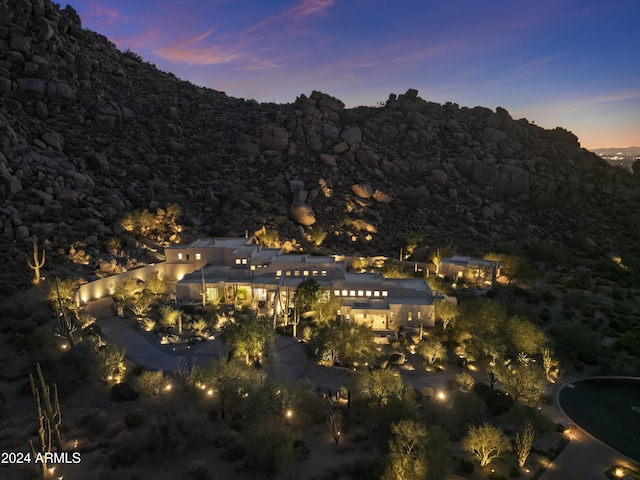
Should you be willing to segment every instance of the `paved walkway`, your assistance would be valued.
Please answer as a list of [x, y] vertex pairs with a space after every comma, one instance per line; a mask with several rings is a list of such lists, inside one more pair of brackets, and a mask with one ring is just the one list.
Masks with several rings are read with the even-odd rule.
[[[128, 357], [135, 363], [151, 369], [161, 369], [168, 372], [175, 372], [179, 367], [179, 362], [187, 356], [190, 362], [201, 365], [214, 358], [227, 353], [228, 349], [220, 340], [208, 341], [194, 346], [187, 352], [184, 346], [159, 345], [156, 338], [152, 334], [131, 328], [127, 322], [113, 314], [111, 299], [102, 299], [90, 303], [87, 307], [88, 312], [97, 318], [96, 324], [102, 328], [106, 336], [116, 340], [126, 348]], [[623, 457], [607, 446], [601, 443], [579, 428], [574, 427], [570, 443], [542, 476], [540, 480], [605, 480], [604, 471], [611, 466], [628, 463]], [[347, 370], [339, 370], [322, 368], [310, 361], [303, 345], [291, 337], [276, 336], [274, 352], [270, 355], [268, 372], [278, 378], [290, 380], [306, 379], [323, 390], [337, 391], [340, 387], [348, 385], [351, 379], [351, 373]], [[431, 387], [435, 390], [444, 389], [448, 380], [454, 379], [457, 372], [444, 372], [421, 375], [417, 372], [413, 372], [404, 378], [416, 388]], [[555, 404], [544, 407], [545, 414], [555, 422], [566, 419]], [[475, 380], [486, 381], [483, 374], [473, 374]], [[552, 394], [557, 398], [557, 387]], [[173, 351], [179, 347], [182, 351]]]

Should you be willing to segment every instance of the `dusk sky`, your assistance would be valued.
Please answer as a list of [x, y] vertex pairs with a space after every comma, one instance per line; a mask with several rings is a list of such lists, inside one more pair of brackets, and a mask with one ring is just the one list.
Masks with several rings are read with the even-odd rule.
[[299, 94], [319, 90], [340, 98], [348, 106], [373, 105], [388, 98], [389, 93], [403, 93], [409, 88], [418, 88], [420, 97], [440, 103], [451, 101], [463, 106], [505, 107], [515, 118], [524, 118], [546, 128], [561, 126], [575, 132], [585, 148], [640, 146], [640, 0], [220, 0], [74, 0], [71, 4], [79, 13], [85, 27], [105, 35], [122, 50], [130, 49], [163, 70], [195, 84], [226, 92], [230, 96], [256, 99], [261, 102], [292, 102]]

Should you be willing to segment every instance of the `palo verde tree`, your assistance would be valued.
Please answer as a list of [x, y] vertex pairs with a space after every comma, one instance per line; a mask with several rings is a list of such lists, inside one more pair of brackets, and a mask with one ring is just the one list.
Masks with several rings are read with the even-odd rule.
[[357, 379], [355, 385], [355, 389], [365, 398], [369, 401], [376, 404], [378, 409], [395, 399], [401, 399], [404, 394], [405, 386], [399, 373], [394, 370], [381, 369], [372, 371], [364, 374]]
[[237, 405], [245, 395], [248, 395], [250, 391], [259, 381], [259, 372], [245, 363], [237, 359], [232, 359], [228, 361], [224, 358], [219, 358], [211, 362], [198, 372], [196, 376], [199, 378], [199, 383], [204, 390], [211, 392], [219, 403], [221, 410], [221, 418], [225, 418], [225, 407], [231, 405]]
[[456, 304], [450, 301], [446, 300], [435, 300], [434, 305], [435, 315], [437, 319], [441, 320], [443, 324], [443, 329], [446, 330], [449, 325], [457, 318], [458, 314], [458, 309]]
[[382, 480], [392, 480], [423, 479], [427, 478], [427, 428], [421, 423], [410, 420], [402, 420], [391, 425], [391, 432], [392, 436], [389, 442], [389, 449]]
[[333, 321], [324, 325], [318, 330], [318, 334], [312, 339], [313, 344], [318, 350], [327, 352], [330, 356], [332, 361], [338, 360], [344, 364], [350, 365], [355, 363], [364, 364], [373, 360], [377, 352], [375, 346], [374, 340], [375, 336], [371, 328], [365, 325], [353, 323], [348, 321]]
[[41, 276], [40, 269], [44, 267], [46, 258], [46, 252], [43, 248], [41, 255], [40, 252], [35, 235], [33, 237], [33, 244], [32, 261], [27, 255], [27, 263], [30, 269], [34, 270], [34, 278], [33, 283], [37, 285], [40, 284], [42, 278]]
[[222, 340], [234, 350], [235, 355], [244, 356], [246, 364], [249, 364], [251, 360], [257, 360], [272, 347], [275, 337], [275, 333], [273, 329], [272, 322], [268, 317], [258, 316], [255, 312], [245, 307], [239, 310], [236, 310], [222, 329], [220, 336]]
[[464, 450], [474, 455], [479, 461], [481, 467], [486, 466], [511, 448], [509, 440], [501, 430], [491, 425], [485, 423], [479, 426], [471, 426], [465, 436], [461, 441], [461, 445]]

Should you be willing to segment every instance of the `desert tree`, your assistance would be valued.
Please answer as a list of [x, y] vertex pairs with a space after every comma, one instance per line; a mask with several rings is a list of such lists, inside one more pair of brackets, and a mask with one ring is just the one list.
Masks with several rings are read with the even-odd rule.
[[524, 467], [526, 461], [532, 448], [535, 435], [535, 431], [533, 426], [530, 421], [526, 421], [519, 432], [517, 432], [513, 448], [518, 460], [518, 465], [520, 468]]
[[458, 309], [456, 304], [450, 301], [446, 300], [436, 300], [434, 303], [435, 316], [442, 321], [443, 329], [446, 330], [449, 325], [454, 322], [458, 315]]
[[257, 360], [265, 353], [270, 350], [275, 340], [275, 333], [273, 329], [271, 320], [267, 317], [259, 316], [253, 311], [245, 307], [234, 312], [222, 329], [220, 336], [222, 340], [234, 350], [234, 354], [244, 356], [246, 364], [249, 364], [251, 360]]
[[260, 244], [266, 247], [279, 247], [281, 242], [277, 230], [264, 229], [257, 239]]
[[113, 285], [113, 292], [112, 297], [115, 302], [120, 303], [128, 303], [132, 301], [142, 292], [143, 288], [138, 278], [130, 277]]
[[438, 338], [430, 336], [428, 337], [417, 345], [416, 352], [420, 355], [424, 357], [430, 365], [434, 364], [436, 361], [443, 360], [446, 356], [447, 351], [445, 346]]
[[473, 388], [476, 382], [472, 376], [467, 372], [462, 372], [457, 374], [455, 379], [458, 386], [461, 392], [466, 393], [470, 392]]
[[252, 452], [247, 459], [247, 466], [256, 472], [260, 472], [263, 478], [284, 478], [277, 475], [282, 475], [289, 471], [298, 457], [298, 453], [295, 447], [295, 443], [298, 437], [291, 428], [270, 419], [264, 419], [253, 426], [246, 436], [246, 447], [248, 452]]
[[75, 279], [62, 279], [56, 278], [56, 281], [51, 283], [48, 287], [47, 292], [47, 299], [51, 304], [54, 310], [57, 310], [61, 304], [63, 308], [74, 311], [76, 310], [76, 305], [74, 301], [75, 300], [78, 283]]
[[101, 345], [95, 343], [91, 363], [92, 371], [98, 380], [105, 383], [113, 379], [119, 379], [123, 374], [125, 369], [124, 362], [125, 350], [123, 346], [115, 342], [111, 342]]
[[498, 428], [485, 423], [479, 426], [471, 426], [468, 430], [461, 442], [462, 449], [474, 455], [479, 461], [481, 467], [488, 465], [495, 459], [499, 457], [510, 449], [510, 444], [509, 440], [503, 432]]
[[146, 396], [147, 400], [151, 398], [162, 394], [162, 390], [165, 386], [166, 382], [162, 370], [156, 371], [143, 371], [137, 378], [136, 376], [135, 385], [136, 389]]
[[507, 354], [513, 357], [522, 352], [530, 356], [535, 355], [542, 352], [547, 341], [546, 336], [543, 331], [529, 320], [520, 316], [511, 316], [506, 321], [503, 329], [505, 337], [505, 342], [508, 346]]
[[522, 363], [520, 364], [509, 364], [506, 366], [497, 366], [494, 370], [497, 377], [501, 384], [503, 390], [510, 395], [515, 401], [519, 401], [532, 406], [537, 406], [546, 392], [546, 376], [543, 368], [536, 363]]
[[223, 418], [225, 417], [224, 410], [226, 406], [238, 404], [244, 396], [248, 394], [255, 384], [259, 382], [259, 372], [245, 363], [236, 359], [228, 361], [224, 358], [220, 358], [210, 362], [195, 375], [199, 378], [199, 383], [204, 390], [211, 391], [215, 398], [219, 403]]
[[134, 298], [129, 305], [129, 308], [133, 314], [137, 317], [144, 317], [149, 311], [154, 301], [154, 297], [149, 294], [142, 293]]
[[299, 284], [296, 288], [293, 297], [293, 306], [303, 313], [311, 310], [314, 308], [320, 288], [319, 284], [314, 279], [306, 279]]
[[318, 333], [312, 340], [317, 349], [331, 354], [331, 360], [338, 360], [345, 364], [351, 364], [355, 363], [364, 364], [373, 360], [377, 352], [375, 346], [374, 340], [375, 336], [371, 328], [365, 325], [357, 324], [347, 321], [333, 321], [319, 328]]
[[382, 480], [390, 480], [425, 479], [427, 476], [427, 441], [428, 437], [426, 427], [421, 423], [410, 420], [402, 420], [391, 425], [391, 438], [389, 442], [389, 449], [384, 471], [382, 476]]
[[344, 430], [344, 414], [342, 410], [338, 408], [332, 408], [327, 418], [327, 424], [332, 435], [335, 443], [337, 446], [339, 441]]
[[33, 239], [33, 245], [32, 258], [31, 260], [27, 254], [27, 263], [30, 269], [34, 270], [34, 278], [33, 283], [37, 285], [40, 284], [42, 278], [40, 273], [40, 269], [44, 267], [46, 259], [46, 252], [43, 248], [41, 255], [36, 238], [34, 234]]
[[399, 373], [394, 370], [381, 369], [365, 373], [356, 380], [355, 385], [355, 389], [366, 399], [371, 402], [375, 403], [378, 409], [385, 405], [394, 399], [400, 399], [404, 394], [405, 387], [402, 378]]

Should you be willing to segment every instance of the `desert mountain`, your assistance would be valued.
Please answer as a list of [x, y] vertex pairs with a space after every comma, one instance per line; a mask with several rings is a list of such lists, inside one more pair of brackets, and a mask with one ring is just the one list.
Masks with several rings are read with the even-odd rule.
[[81, 248], [91, 263], [114, 253], [105, 245], [136, 245], [120, 224], [126, 213], [144, 209], [161, 216], [169, 203], [181, 206], [182, 239], [258, 231], [263, 227], [304, 246], [310, 230], [322, 228], [328, 233], [325, 245], [342, 252], [397, 254], [398, 239], [409, 233], [421, 233], [427, 246], [453, 245], [462, 253], [480, 253], [510, 240], [527, 241], [542, 239], [566, 246], [586, 238], [602, 249], [625, 254], [634, 250], [633, 232], [639, 228], [637, 179], [582, 148], [575, 135], [561, 128], [545, 130], [524, 119], [514, 119], [504, 108], [462, 107], [452, 103], [442, 105], [420, 98], [415, 90], [390, 95], [384, 106], [345, 109], [342, 101], [318, 91], [300, 95], [293, 104], [276, 105], [229, 97], [222, 92], [196, 86], [161, 71], [131, 52], [120, 52], [106, 37], [82, 28], [81, 20], [72, 7], [61, 8], [47, 0], [8, 0], [0, 9], [0, 248], [8, 272], [26, 271], [24, 258], [34, 234], [52, 254], [65, 257]]

